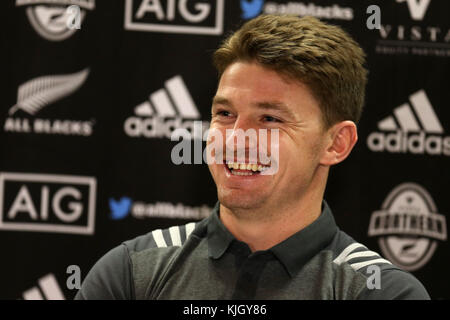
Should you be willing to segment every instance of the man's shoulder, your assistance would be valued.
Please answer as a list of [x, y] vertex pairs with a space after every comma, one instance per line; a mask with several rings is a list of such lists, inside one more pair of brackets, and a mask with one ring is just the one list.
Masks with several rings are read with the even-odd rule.
[[157, 229], [133, 239], [125, 241], [109, 251], [99, 259], [91, 269], [83, 282], [82, 287], [77, 294], [76, 299], [135, 299], [137, 295], [135, 284], [136, 278], [140, 277], [140, 270], [144, 274], [148, 274], [149, 269], [156, 265], [162, 267], [165, 261], [170, 260], [173, 255], [182, 248], [190, 237], [200, 237], [204, 235], [205, 231], [205, 219], [199, 222], [190, 222], [186, 224], [174, 226], [164, 229]]
[[204, 220], [197, 222], [192, 222], [182, 225], [178, 225], [163, 229], [157, 229], [148, 233], [122, 243], [128, 250], [130, 252], [141, 252], [149, 249], [160, 248], [181, 247], [186, 241], [196, 228], [202, 227], [204, 223]]
[[365, 245], [355, 240], [350, 236], [339, 229], [327, 249], [331, 251], [333, 264], [340, 266], [347, 266], [359, 273], [365, 273], [372, 266], [382, 267], [383, 269], [387, 267], [392, 268], [397, 268], [388, 260], [384, 258], [377, 252], [370, 249]]
[[[414, 277], [411, 273], [400, 268], [395, 265], [390, 261], [381, 256], [378, 252], [372, 250], [363, 244], [358, 242], [343, 231], [339, 230], [328, 248], [332, 253], [332, 261], [336, 270], [338, 270], [342, 278], [349, 277], [353, 278], [352, 284], [360, 282], [360, 288], [354, 288], [355, 299], [429, 299], [428, 293], [418, 279]], [[345, 278], [340, 280], [345, 282]], [[359, 281], [354, 280], [358, 277]]]

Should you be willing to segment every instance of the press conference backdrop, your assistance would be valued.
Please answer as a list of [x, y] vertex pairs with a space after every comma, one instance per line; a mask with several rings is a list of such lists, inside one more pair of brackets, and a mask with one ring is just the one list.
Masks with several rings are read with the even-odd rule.
[[[172, 148], [179, 143], [169, 138], [176, 128], [186, 128], [194, 134], [190, 146], [199, 148], [201, 129], [209, 126], [211, 100], [217, 87], [217, 75], [211, 64], [211, 55], [226, 35], [249, 19], [263, 13], [309, 15], [343, 27], [359, 42], [367, 53], [369, 76], [365, 109], [359, 127], [359, 140], [349, 159], [332, 169], [326, 193], [326, 198], [341, 229], [394, 263], [411, 272], [422, 281], [434, 299], [448, 299], [450, 256], [447, 233], [450, 181], [450, 89], [450, 2], [437, 0], [305, 1], [217, 0], [51, 0], [9, 0], [0, 2], [1, 25], [0, 172], [0, 299], [72, 299], [77, 291], [77, 274], [83, 279], [91, 267], [103, 254], [123, 241], [154, 230], [201, 219], [207, 216], [217, 200], [215, 186], [205, 164], [174, 164], [171, 160]], [[381, 28], [368, 29], [368, 5], [378, 5], [381, 10]], [[67, 24], [71, 17], [70, 5], [80, 6], [79, 19]]]

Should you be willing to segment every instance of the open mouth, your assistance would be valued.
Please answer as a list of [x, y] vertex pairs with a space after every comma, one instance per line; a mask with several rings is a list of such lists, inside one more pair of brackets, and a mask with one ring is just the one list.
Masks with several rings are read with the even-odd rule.
[[254, 164], [246, 163], [228, 162], [225, 165], [228, 170], [229, 170], [231, 174], [241, 176], [249, 176], [261, 174], [261, 173], [270, 168], [270, 166], [268, 165]]

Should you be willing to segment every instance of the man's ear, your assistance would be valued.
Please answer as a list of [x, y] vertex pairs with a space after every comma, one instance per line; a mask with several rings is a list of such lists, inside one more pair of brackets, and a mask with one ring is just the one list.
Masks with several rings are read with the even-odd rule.
[[327, 132], [328, 138], [327, 144], [325, 149], [320, 164], [328, 166], [334, 165], [339, 163], [346, 159], [350, 153], [356, 143], [358, 139], [357, 132], [357, 128], [355, 123], [351, 121], [342, 121], [329, 128]]

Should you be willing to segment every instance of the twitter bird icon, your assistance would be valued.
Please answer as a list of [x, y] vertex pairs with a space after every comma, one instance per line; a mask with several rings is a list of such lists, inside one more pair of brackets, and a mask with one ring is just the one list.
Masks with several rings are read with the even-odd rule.
[[125, 218], [129, 213], [131, 207], [132, 201], [130, 198], [126, 197], [122, 197], [119, 201], [117, 201], [113, 198], [109, 198], [109, 205], [111, 212], [111, 216], [110, 214], [111, 219], [115, 220], [119, 220]]
[[263, 7], [264, 1], [265, 0], [241, 0], [240, 5], [241, 3], [241, 8], [243, 12], [242, 17], [244, 19], [249, 19], [253, 18], [257, 16], [261, 13]]

